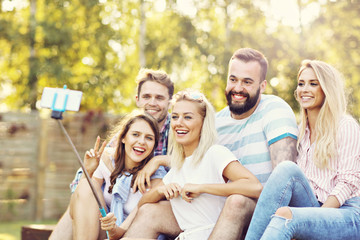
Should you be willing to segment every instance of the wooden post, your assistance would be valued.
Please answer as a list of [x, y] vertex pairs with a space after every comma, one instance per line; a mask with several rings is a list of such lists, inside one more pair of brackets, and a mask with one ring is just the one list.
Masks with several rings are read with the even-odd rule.
[[36, 193], [35, 220], [38, 221], [42, 220], [43, 216], [44, 203], [43, 203], [45, 187], [46, 164], [47, 164], [47, 147], [48, 138], [47, 140], [48, 134], [48, 123], [46, 119], [41, 119], [40, 127], [40, 131], [38, 153], [37, 165], [36, 184]]

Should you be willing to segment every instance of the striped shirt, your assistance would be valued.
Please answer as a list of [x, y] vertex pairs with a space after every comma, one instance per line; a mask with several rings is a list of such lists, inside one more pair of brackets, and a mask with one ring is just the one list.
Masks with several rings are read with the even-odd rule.
[[218, 134], [218, 143], [225, 146], [232, 151], [234, 155], [238, 158], [239, 162], [252, 172], [259, 180], [264, 185], [273, 170], [270, 155], [269, 146], [277, 141], [286, 137], [290, 137], [297, 139], [298, 130], [295, 116], [291, 108], [285, 101], [278, 97], [273, 95], [261, 95], [261, 99], [255, 111], [247, 118], [239, 120], [231, 118], [229, 107], [223, 108], [216, 116], [216, 127]]
[[307, 177], [314, 192], [320, 202], [324, 203], [327, 199], [329, 195], [335, 196], [341, 205], [347, 200], [353, 197], [360, 197], [360, 127], [356, 120], [349, 116], [344, 116], [340, 122], [337, 134], [337, 156], [329, 160], [329, 168], [320, 169], [311, 161], [316, 145], [315, 143], [311, 144], [310, 141], [310, 132], [309, 128], [306, 128], [304, 136], [300, 143], [300, 148], [297, 163]]

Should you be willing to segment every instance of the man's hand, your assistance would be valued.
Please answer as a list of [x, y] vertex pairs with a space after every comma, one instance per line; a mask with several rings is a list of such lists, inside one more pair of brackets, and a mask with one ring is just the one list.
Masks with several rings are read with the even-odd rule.
[[98, 136], [95, 143], [94, 148], [90, 149], [91, 150], [86, 151], [84, 158], [84, 165], [91, 178], [93, 174], [97, 167], [98, 167], [100, 158], [103, 152], [106, 145], [106, 141], [104, 141], [100, 149], [99, 150], [100, 142], [100, 137]]
[[169, 157], [165, 155], [161, 155], [153, 157], [148, 163], [147, 163], [143, 169], [139, 171], [133, 185], [133, 192], [136, 192], [138, 189], [143, 195], [146, 191], [146, 187], [151, 188], [151, 177], [161, 165], [166, 166], [168, 166]]
[[150, 189], [151, 187], [151, 183], [150, 179], [151, 175], [153, 175], [158, 168], [159, 167], [156, 162], [151, 159], [145, 166], [144, 168], [139, 171], [133, 185], [133, 192], [136, 192], [138, 189], [143, 195], [146, 191], [146, 184]]

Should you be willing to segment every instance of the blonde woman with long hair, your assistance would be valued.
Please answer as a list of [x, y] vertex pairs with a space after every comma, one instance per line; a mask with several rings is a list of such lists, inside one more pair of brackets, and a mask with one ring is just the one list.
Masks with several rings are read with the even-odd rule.
[[275, 239], [279, 240], [288, 239], [360, 239], [360, 130], [358, 122], [346, 113], [346, 103], [341, 74], [333, 67], [325, 62], [313, 60], [304, 60], [298, 74], [298, 84], [295, 94], [301, 108], [301, 121], [299, 125], [298, 152], [297, 165], [291, 162], [285, 162], [278, 165], [270, 177], [259, 199], [247, 234], [246, 239]]
[[[215, 145], [216, 138], [215, 119], [215, 111], [204, 95], [196, 91], [186, 90], [176, 94], [173, 99], [171, 118], [170, 141], [171, 169], [160, 184], [145, 195], [139, 203], [139, 207], [145, 203], [153, 203], [165, 199], [170, 200], [172, 211], [181, 230], [180, 239], [204, 240], [208, 238], [224, 205], [227, 195], [238, 194], [257, 199], [262, 189], [262, 185], [253, 174], [240, 164], [230, 150], [223, 146]], [[158, 237], [155, 232], [153, 238]]]

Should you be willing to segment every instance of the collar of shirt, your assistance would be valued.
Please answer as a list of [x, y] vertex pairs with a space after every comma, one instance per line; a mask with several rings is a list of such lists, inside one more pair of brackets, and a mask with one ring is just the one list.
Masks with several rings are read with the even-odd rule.
[[168, 140], [168, 134], [170, 126], [170, 114], [168, 114], [164, 124], [160, 132], [160, 136], [157, 148], [155, 149], [154, 153], [155, 157], [157, 155], [165, 155], [167, 154]]
[[170, 125], [171, 118], [170, 114], [167, 114], [167, 116], [163, 126], [162, 127], [160, 131], [160, 132], [161, 137], [164, 133], [168, 132]]

